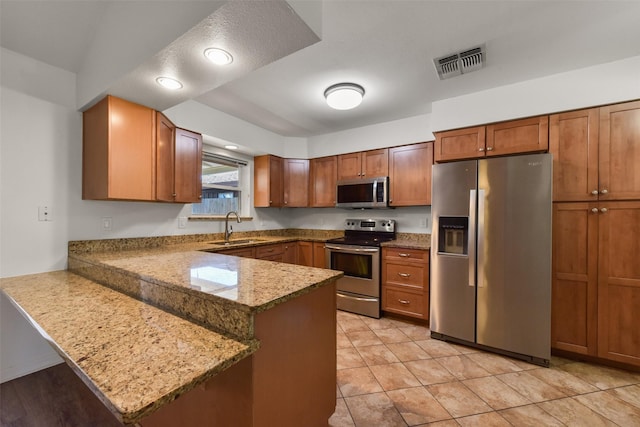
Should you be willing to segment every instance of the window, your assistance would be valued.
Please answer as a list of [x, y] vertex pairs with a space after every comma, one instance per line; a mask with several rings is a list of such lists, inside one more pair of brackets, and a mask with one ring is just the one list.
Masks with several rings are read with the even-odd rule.
[[224, 215], [230, 211], [241, 211], [242, 176], [241, 167], [248, 165], [245, 161], [231, 158], [210, 153], [203, 152], [202, 171], [202, 202], [192, 204], [192, 214], [209, 215]]

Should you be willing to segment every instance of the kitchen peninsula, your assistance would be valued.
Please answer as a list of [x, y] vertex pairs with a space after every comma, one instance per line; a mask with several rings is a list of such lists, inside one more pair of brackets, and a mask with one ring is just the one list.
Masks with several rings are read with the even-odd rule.
[[148, 246], [140, 243], [144, 239], [124, 239], [120, 241], [71, 242], [69, 248], [69, 270], [1, 279], [0, 287], [18, 309], [51, 344], [85, 383], [122, 423], [151, 427], [178, 425], [292, 426], [297, 425], [326, 425], [336, 406], [335, 281], [343, 274], [336, 271], [203, 252], [212, 246], [206, 241], [161, 245], [159, 238]]

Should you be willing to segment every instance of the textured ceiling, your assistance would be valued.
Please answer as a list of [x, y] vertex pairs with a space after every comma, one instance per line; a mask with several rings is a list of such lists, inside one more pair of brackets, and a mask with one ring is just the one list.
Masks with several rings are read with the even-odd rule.
[[[79, 109], [104, 93], [120, 95], [162, 110], [191, 98], [284, 136], [310, 136], [428, 113], [434, 101], [543, 76], [640, 55], [640, 1], [411, 1], [391, 0], [359, 1], [337, 0], [228, 2], [200, 1], [45, 1], [1, 0], [0, 5], [0, 42], [3, 47], [78, 74], [78, 105]], [[476, 72], [443, 81], [438, 79], [432, 59], [484, 43], [487, 47], [486, 67]], [[333, 111], [324, 104], [323, 91], [328, 85], [349, 80], [366, 87], [364, 104], [352, 111]], [[203, 62], [202, 50], [213, 42], [225, 45], [237, 58], [228, 69], [216, 69]], [[171, 72], [186, 84], [182, 92], [166, 93], [153, 83], [156, 75]], [[303, 6], [311, 14], [296, 14]]]

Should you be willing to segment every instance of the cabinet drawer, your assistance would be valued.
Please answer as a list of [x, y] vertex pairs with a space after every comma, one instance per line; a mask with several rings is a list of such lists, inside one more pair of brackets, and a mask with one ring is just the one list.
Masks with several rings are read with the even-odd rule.
[[425, 250], [414, 249], [394, 248], [383, 248], [383, 257], [386, 259], [393, 259], [407, 261], [419, 261], [428, 262], [429, 256], [429, 252]]
[[424, 267], [419, 265], [404, 263], [395, 263], [387, 261], [386, 264], [385, 275], [382, 280], [386, 284], [392, 284], [405, 285], [415, 287], [422, 289], [425, 287], [427, 274]]
[[245, 248], [231, 249], [218, 252], [225, 255], [229, 255], [241, 257], [253, 258], [255, 257], [255, 253], [254, 248], [250, 247], [249, 248]]
[[260, 259], [264, 259], [271, 256], [278, 255], [282, 256], [284, 252], [283, 244], [273, 244], [271, 245], [259, 246], [255, 248], [256, 250], [256, 258]]
[[405, 290], [389, 287], [383, 287], [383, 295], [382, 302], [383, 310], [400, 314], [406, 315], [423, 319], [427, 319], [427, 315], [428, 305], [425, 294], [421, 292], [413, 292], [409, 290]]
[[257, 259], [278, 262], [284, 262], [284, 258], [283, 254], [274, 254], [276, 255], [264, 256]]

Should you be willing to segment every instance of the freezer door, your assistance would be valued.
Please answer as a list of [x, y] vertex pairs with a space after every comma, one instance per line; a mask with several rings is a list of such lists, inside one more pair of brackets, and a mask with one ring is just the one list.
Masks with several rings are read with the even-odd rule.
[[551, 221], [552, 155], [548, 154], [529, 155], [480, 160], [478, 168], [478, 274], [477, 303], [477, 343], [492, 347], [548, 360], [550, 356], [551, 247]]
[[472, 342], [475, 338], [475, 231], [477, 167], [477, 160], [433, 165], [432, 210], [431, 283], [430, 306], [430, 327], [433, 332]]

